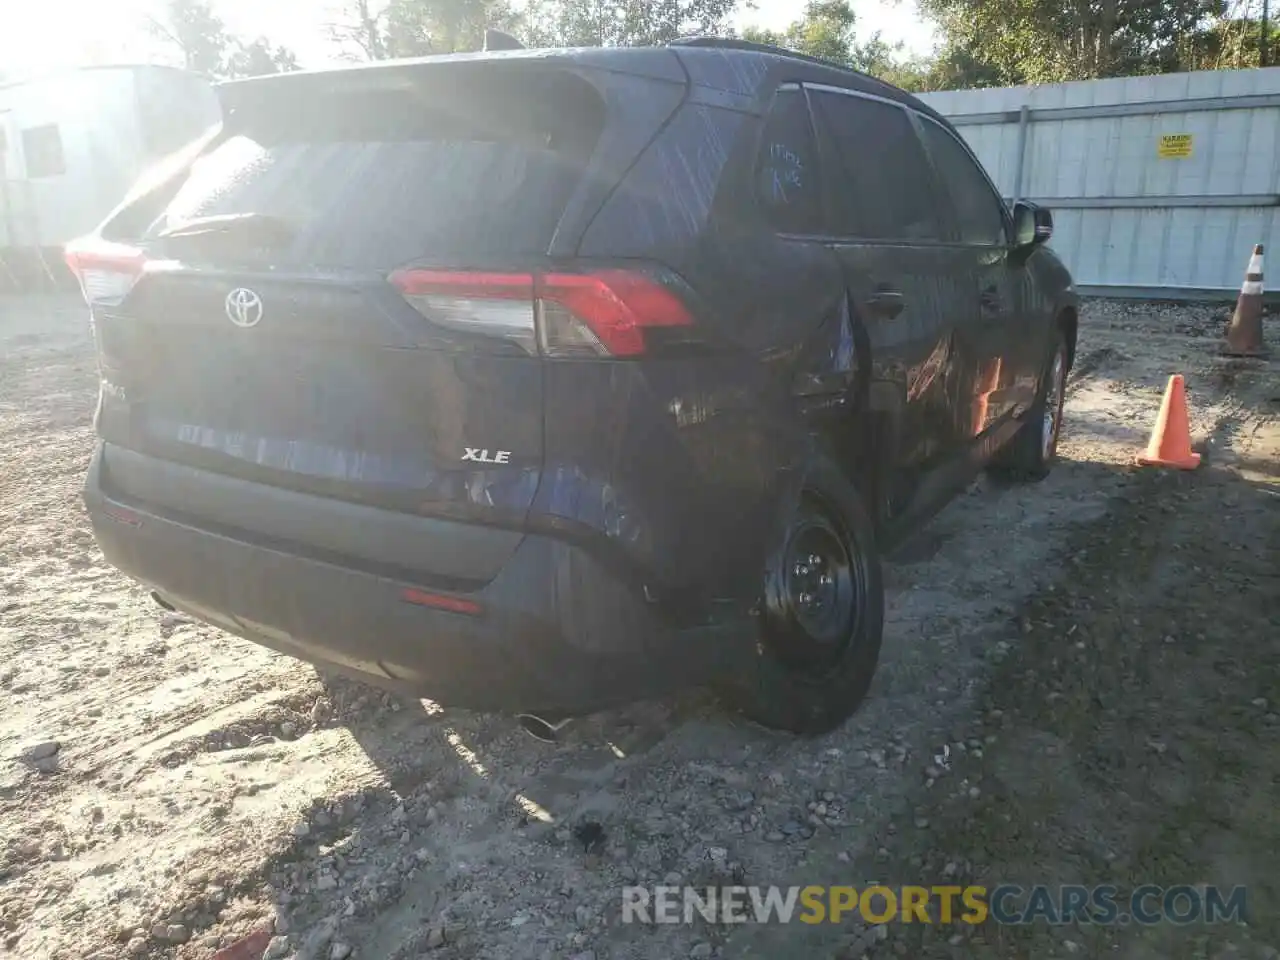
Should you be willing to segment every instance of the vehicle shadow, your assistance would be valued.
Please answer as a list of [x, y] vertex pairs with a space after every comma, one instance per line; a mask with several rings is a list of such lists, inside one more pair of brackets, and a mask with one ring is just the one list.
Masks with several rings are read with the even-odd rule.
[[539, 742], [520, 729], [513, 716], [442, 708], [431, 702], [396, 696], [340, 676], [322, 674], [323, 725], [344, 728], [370, 763], [374, 776], [355, 790], [339, 788], [313, 802], [302, 818], [308, 826], [265, 864], [258, 877], [274, 890], [278, 932], [289, 935], [298, 960], [328, 958], [336, 934], [360, 945], [360, 956], [413, 956], [452, 938], [449, 911], [458, 876], [468, 862], [502, 861], [510, 852], [496, 845], [525, 841], [599, 857], [618, 784], [630, 764], [663, 741], [671, 731], [702, 715], [715, 736], [733, 735], [733, 725], [708, 696], [696, 692], [664, 702], [647, 702], [578, 719], [565, 728], [556, 743]]
[[[456, 932], [452, 915], [462, 891], [488, 872], [544, 863], [554, 877], [568, 858], [586, 870], [619, 871], [602, 849], [629, 820], [630, 795], [656, 789], [654, 775], [689, 763], [728, 762], [743, 751], [787, 753], [789, 738], [740, 722], [709, 695], [697, 692], [662, 702], [648, 702], [575, 720], [552, 745], [531, 739], [510, 716], [444, 709], [428, 701], [400, 698], [339, 677], [323, 677], [328, 723], [348, 733], [371, 764], [371, 776], [352, 798], [318, 800], [308, 814], [310, 829], [266, 868], [277, 893], [276, 908], [300, 958], [325, 956], [334, 929], [364, 956], [417, 958], [427, 948], [455, 942], [466, 956], [483, 931]], [[932, 522], [924, 534], [887, 559], [888, 581], [905, 587], [925, 576], [963, 577], [966, 570], [990, 568], [992, 543], [978, 534], [993, 525], [1033, 538], [1069, 500], [1085, 495], [1104, 501], [1133, 468], [1070, 458], [1042, 485], [1018, 488], [982, 483]], [[888, 723], [911, 703], [929, 704], [935, 722], [946, 724], [962, 704], [936, 702], [938, 592], [909, 590], [896, 600], [889, 628], [893, 634], [869, 706], [853, 727]], [[1014, 625], [1002, 618], [952, 640], [956, 658], [978, 658]], [[833, 877], [849, 870], [833, 857], [859, 848], [862, 839], [846, 837], [839, 846], [815, 839], [806, 883], [828, 866]], [[597, 934], [611, 945], [636, 944], [652, 931], [610, 928]], [[905, 732], [903, 744], [916, 756], [933, 747], [931, 729]], [[772, 947], [773, 932], [761, 930], [732, 937], [734, 947]], [[800, 956], [806, 943], [778, 944], [779, 957]], [[1068, 494], [1054, 508], [1044, 508], [1055, 487]], [[866, 776], [850, 769], [850, 790]], [[963, 600], [969, 586], [950, 587]], [[888, 819], [895, 808], [887, 807], [874, 815]], [[841, 747], [857, 734], [842, 733]], [[866, 825], [870, 838], [879, 819]]]

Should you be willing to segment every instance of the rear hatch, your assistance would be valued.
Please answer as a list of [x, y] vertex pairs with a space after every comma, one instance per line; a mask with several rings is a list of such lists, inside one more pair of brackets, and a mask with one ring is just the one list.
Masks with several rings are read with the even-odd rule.
[[635, 272], [555, 266], [547, 255], [567, 207], [590, 178], [609, 110], [599, 84], [554, 59], [426, 63], [413, 70], [360, 69], [231, 85], [223, 128], [187, 163], [128, 201], [95, 235], [69, 246], [68, 258], [93, 309], [104, 384], [97, 425], [103, 439], [167, 461], [300, 492], [431, 516], [520, 528], [535, 495], [543, 462], [543, 358], [624, 355], [634, 347], [637, 324], [627, 304], [644, 303], [648, 324], [684, 322], [660, 285]]

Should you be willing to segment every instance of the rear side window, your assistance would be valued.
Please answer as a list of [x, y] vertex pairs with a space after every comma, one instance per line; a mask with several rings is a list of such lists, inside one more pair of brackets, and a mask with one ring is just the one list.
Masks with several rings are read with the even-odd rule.
[[756, 191], [762, 206], [773, 225], [782, 233], [815, 233], [820, 231], [821, 207], [816, 145], [805, 95], [798, 89], [783, 89], [778, 92], [771, 110], [764, 123], [762, 143], [756, 166]]
[[929, 118], [921, 118], [925, 142], [934, 160], [938, 177], [949, 194], [956, 213], [961, 240], [966, 243], [985, 245], [999, 245], [1006, 242], [1003, 202], [993, 190], [983, 172], [955, 137]]
[[445, 262], [489, 262], [545, 252], [569, 198], [580, 180], [603, 125], [604, 104], [587, 81], [565, 72], [527, 71], [463, 77], [431, 76], [433, 83], [382, 89], [334, 90], [276, 81], [263, 82], [260, 95], [239, 106], [228, 122], [230, 136], [197, 162], [148, 234], [197, 218], [251, 213], [286, 223], [288, 240], [269, 251], [273, 262], [347, 268], [389, 268], [417, 258]]
[[854, 238], [902, 241], [942, 239], [943, 229], [937, 214], [928, 160], [906, 111], [894, 105], [856, 96], [814, 90], [813, 97], [819, 122], [835, 156], [834, 168], [827, 172], [835, 202], [834, 225], [837, 234]]

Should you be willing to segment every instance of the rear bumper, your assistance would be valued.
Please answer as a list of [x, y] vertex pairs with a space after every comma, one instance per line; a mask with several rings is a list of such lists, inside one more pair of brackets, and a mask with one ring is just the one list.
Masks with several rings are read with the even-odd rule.
[[[636, 587], [621, 580], [578, 547], [545, 536], [523, 536], [493, 578], [481, 587], [454, 596], [479, 604], [479, 613], [459, 613], [405, 601], [405, 589], [439, 593], [438, 587], [372, 568], [361, 560], [372, 552], [369, 542], [354, 544], [344, 560], [276, 541], [260, 542], [251, 533], [207, 525], [121, 491], [112, 481], [110, 445], [98, 447], [85, 484], [85, 500], [97, 539], [109, 563], [152, 588], [176, 607], [221, 628], [277, 650], [387, 688], [469, 709], [574, 714], [596, 710], [706, 682], [731, 670], [749, 634], [740, 620], [677, 630], [666, 625]], [[246, 516], [269, 498], [275, 512], [290, 510], [290, 493], [245, 483]], [[148, 459], [125, 453], [132, 476], [147, 468]], [[314, 521], [315, 498], [303, 498], [298, 506]], [[149, 461], [159, 476], [171, 465]]]

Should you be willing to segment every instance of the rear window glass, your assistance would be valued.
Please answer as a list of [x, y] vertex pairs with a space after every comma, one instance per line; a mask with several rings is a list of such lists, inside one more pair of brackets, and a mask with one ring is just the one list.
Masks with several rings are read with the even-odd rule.
[[482, 86], [445, 78], [433, 86], [356, 92], [309, 91], [304, 85], [263, 85], [263, 96], [242, 106], [228, 121], [230, 137], [199, 160], [148, 233], [152, 234], [196, 218], [250, 213], [286, 222], [288, 239], [269, 251], [272, 261], [354, 268], [390, 267], [412, 259], [471, 260], [543, 253], [600, 135], [603, 107], [589, 83], [566, 73], [531, 75], [526, 71], [517, 82], [489, 79]]

